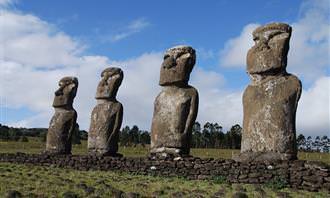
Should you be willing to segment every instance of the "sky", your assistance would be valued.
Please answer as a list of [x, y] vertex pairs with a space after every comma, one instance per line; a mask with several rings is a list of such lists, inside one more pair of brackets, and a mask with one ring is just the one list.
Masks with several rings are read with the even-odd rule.
[[299, 1], [271, 0], [267, 1], [259, 0], [246, 1], [226, 0], [193, 1], [183, 0], [154, 1], [150, 0], [130, 1], [126, 0], [116, 1], [100, 0], [96, 1], [64, 0], [51, 1], [25, 0], [0, 0], [0, 124], [19, 127], [47, 127], [54, 111], [51, 105], [60, 78], [64, 76], [77, 76], [79, 80], [78, 92], [74, 102], [74, 107], [78, 114], [78, 122], [81, 129], [89, 130], [91, 112], [96, 103], [95, 94], [101, 71], [110, 66], [120, 66], [124, 72], [124, 79], [117, 97], [124, 107], [124, 117], [123, 126], [137, 125], [144, 130], [150, 130], [154, 99], [162, 88], [158, 84], [160, 67], [164, 50], [176, 45], [189, 45], [196, 49], [197, 61], [190, 79], [190, 84], [198, 89], [200, 98], [197, 120], [203, 124], [207, 121], [219, 123], [226, 130], [237, 123], [242, 125], [242, 93], [250, 81], [245, 69], [247, 50], [253, 45], [252, 32], [258, 26], [272, 22], [282, 22], [290, 24], [293, 28], [288, 59], [287, 71], [301, 78], [303, 89], [297, 112], [297, 132], [307, 136], [330, 135], [330, 49], [329, 45], [330, 31], [330, 0], [309, 0]]

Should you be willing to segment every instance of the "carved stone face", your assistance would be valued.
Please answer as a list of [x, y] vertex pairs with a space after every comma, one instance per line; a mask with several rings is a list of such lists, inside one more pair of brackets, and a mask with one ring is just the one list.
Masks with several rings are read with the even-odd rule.
[[283, 23], [272, 23], [260, 27], [256, 29], [253, 33], [253, 38], [256, 44], [248, 51], [247, 58], [247, 70], [249, 74], [275, 73], [278, 73], [282, 71], [285, 71], [287, 63], [287, 56], [289, 48], [289, 42], [291, 35], [292, 28], [288, 25]]
[[172, 48], [171, 48], [165, 52], [164, 59], [164, 60], [161, 66], [160, 77], [160, 79], [159, 84], [162, 86], [178, 84], [184, 84], [184, 85], [188, 84], [189, 77], [194, 65], [195, 65], [196, 57], [195, 51], [192, 47], [188, 46], [177, 46]]
[[78, 79], [75, 77], [63, 77], [59, 82], [59, 88], [56, 92], [55, 90], [55, 97], [53, 103], [53, 107], [57, 107], [72, 106], [73, 101], [76, 95], [78, 86]]
[[98, 85], [95, 99], [115, 99], [116, 97], [117, 92], [121, 83], [123, 79], [123, 73], [121, 69], [116, 67], [112, 67], [105, 69], [101, 74], [101, 76], [102, 78]]

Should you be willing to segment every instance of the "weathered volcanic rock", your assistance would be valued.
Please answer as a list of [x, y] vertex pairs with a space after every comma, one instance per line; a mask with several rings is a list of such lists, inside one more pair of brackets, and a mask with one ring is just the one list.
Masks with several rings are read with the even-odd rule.
[[116, 99], [117, 92], [121, 83], [123, 79], [123, 73], [121, 69], [115, 67], [111, 67], [104, 70], [101, 75], [102, 78], [97, 88], [96, 98], [98, 104], [94, 108], [92, 112], [91, 119], [91, 123], [88, 136], [88, 150], [90, 154], [105, 155], [117, 155], [118, 147], [119, 135], [119, 131], [122, 123], [123, 115], [123, 109], [122, 104], [118, 101]]
[[255, 44], [249, 51], [247, 57], [247, 70], [252, 80], [251, 84], [247, 87], [243, 95], [243, 105], [244, 113], [241, 152], [240, 156], [234, 158], [239, 161], [280, 160], [288, 160], [297, 158], [296, 136], [296, 129], [295, 125], [296, 111], [302, 88], [301, 83], [297, 77], [286, 72], [287, 59], [287, 55], [289, 48], [289, 41], [291, 34], [291, 26], [281, 23], [273, 23], [257, 28], [253, 33]]
[[65, 77], [60, 80], [59, 84], [60, 88], [55, 92], [55, 96], [53, 106], [55, 109], [55, 113], [50, 122], [49, 129], [48, 128], [46, 147], [46, 152], [56, 154], [71, 154], [71, 143], [72, 135], [75, 129], [76, 125], [77, 114], [75, 110], [74, 110], [72, 106], [74, 98], [76, 94], [78, 86], [78, 79], [75, 77]]
[[160, 80], [159, 84], [163, 87], [162, 90], [157, 97], [154, 104], [154, 111], [151, 130], [151, 153], [155, 154], [165, 153], [178, 155], [189, 154], [192, 128], [196, 118], [198, 109], [198, 93], [196, 89], [188, 84], [189, 77], [195, 63], [196, 58], [195, 51], [192, 47], [186, 46], [179, 46], [169, 49], [165, 54], [160, 73]]

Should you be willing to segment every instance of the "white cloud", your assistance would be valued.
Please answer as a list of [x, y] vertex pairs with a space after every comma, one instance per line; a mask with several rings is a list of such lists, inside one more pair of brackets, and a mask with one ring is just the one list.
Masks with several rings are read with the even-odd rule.
[[[304, 88], [302, 97], [299, 103], [297, 113], [297, 128], [298, 132], [306, 134], [315, 135], [330, 134], [329, 103], [329, 92], [330, 87], [329, 82], [329, 76], [330, 58], [330, 29], [329, 0], [313, 1], [309, 0], [302, 3], [300, 10], [300, 14], [296, 22], [290, 24], [293, 28], [292, 36], [290, 44], [290, 49], [288, 57], [288, 71], [297, 75], [303, 82], [303, 84], [312, 85], [310, 88]], [[238, 37], [233, 38], [227, 41], [224, 48], [220, 52], [220, 65], [223, 67], [237, 67], [245, 70], [246, 62], [246, 55], [249, 48], [253, 45], [252, 32], [258, 25], [254, 22], [245, 26]]]
[[26, 66], [49, 68], [61, 67], [66, 65], [77, 66], [80, 60], [78, 59], [77, 55], [83, 50], [84, 46], [68, 36], [65, 33], [58, 31], [51, 25], [30, 14], [23, 14], [2, 10], [0, 14], [0, 27], [1, 43], [0, 54], [3, 60], [8, 60], [23, 64]]
[[17, 1], [15, 0], [0, 0], [0, 7], [6, 7], [15, 3]]
[[330, 135], [330, 77], [328, 76], [321, 77], [314, 83], [312, 87], [306, 90], [303, 90], [301, 98], [298, 105], [297, 114], [297, 132], [302, 133], [306, 135], [316, 136], [317, 135]]
[[151, 120], [153, 111], [153, 105], [154, 99], [157, 95], [161, 88], [158, 86], [159, 74], [160, 65], [162, 60], [162, 55], [159, 53], [146, 53], [136, 58], [120, 62], [113, 62], [112, 65], [119, 65], [123, 69], [124, 73], [124, 79], [121, 87], [118, 92], [118, 99], [123, 103], [124, 109], [124, 124], [132, 126], [134, 124], [135, 124], [144, 129], [149, 130], [151, 124]]
[[[53, 112], [51, 105], [58, 81], [62, 76], [73, 75], [78, 77], [79, 81], [78, 91], [74, 106], [78, 113], [78, 121], [82, 129], [88, 129], [90, 120], [90, 114], [96, 103], [95, 96], [96, 87], [102, 70], [109, 65], [119, 65], [124, 71], [124, 79], [118, 93], [118, 100], [124, 104], [124, 120], [123, 125], [136, 125], [149, 131], [153, 112], [153, 102], [161, 88], [158, 84], [160, 67], [162, 60], [162, 53], [146, 53], [138, 57], [118, 62], [102, 56], [81, 56], [80, 53], [82, 44], [62, 32], [56, 30], [54, 26], [34, 16], [6, 11], [1, 16], [3, 20], [1, 32], [5, 39], [0, 42], [4, 47], [0, 65], [3, 75], [0, 79], [0, 96], [5, 98], [6, 104], [1, 104], [10, 108], [26, 107], [37, 113], [32, 116], [10, 125], [33, 127], [40, 126], [47, 127]], [[220, 122], [224, 125], [231, 125], [231, 119], [235, 119], [241, 111], [232, 111], [228, 108], [235, 106], [231, 99], [233, 94], [218, 90], [225, 85], [224, 77], [213, 71], [206, 71], [196, 66], [192, 74], [192, 84], [200, 91], [200, 108], [198, 119], [203, 122], [208, 121]], [[129, 30], [135, 30], [145, 27], [145, 22], [138, 21], [131, 24]], [[234, 102], [239, 101], [239, 97], [234, 97]]]
[[110, 37], [110, 41], [112, 42], [116, 42], [126, 38], [132, 35], [141, 31], [150, 25], [150, 24], [147, 20], [143, 18], [139, 18], [131, 22], [127, 26], [123, 28], [123, 30], [118, 33], [111, 36]]
[[5, 106], [10, 107], [18, 107], [27, 106], [32, 109], [38, 111], [43, 110], [49, 106], [49, 101], [51, 101], [51, 96], [48, 96], [46, 91], [48, 88], [55, 88], [56, 84], [52, 85], [52, 81], [56, 82], [60, 77], [62, 75], [64, 75], [63, 71], [40, 71], [26, 67], [23, 65], [15, 62], [5, 61], [1, 61], [0, 64], [2, 72], [0, 82], [1, 82], [0, 89], [0, 95], [5, 98], [6, 103]]
[[225, 88], [225, 80], [223, 76], [215, 72], [211, 71], [206, 71], [200, 68], [196, 68], [196, 70], [192, 76], [192, 80], [191, 84], [198, 89], [199, 95], [199, 110], [197, 118], [198, 121], [203, 124], [206, 122], [217, 122], [227, 130], [234, 124], [241, 124], [242, 118], [242, 105], [241, 100], [242, 96], [241, 91], [235, 91], [229, 90]]
[[[0, 17], [0, 33], [1, 37], [0, 44], [1, 47], [0, 52], [0, 86], [1, 108], [18, 108], [23, 107], [35, 112], [35, 116], [30, 117], [15, 124], [32, 127], [41, 126], [47, 126], [52, 113], [51, 105], [53, 100], [54, 90], [56, 90], [58, 81], [61, 77], [71, 75], [78, 76], [82, 87], [86, 86], [87, 90], [91, 90], [89, 86], [95, 85], [94, 80], [89, 81], [90, 75], [97, 74], [109, 63], [108, 58], [99, 56], [81, 56], [80, 53], [85, 46], [66, 34], [58, 30], [53, 26], [33, 15], [20, 13], [7, 10], [1, 10]], [[82, 105], [77, 105], [76, 109], [84, 114], [89, 110], [88, 101], [86, 105], [84, 98], [88, 98], [92, 104], [94, 92], [82, 95], [84, 89], [79, 89], [77, 101], [81, 100]], [[79, 122], [85, 122], [86, 120], [79, 119]]]
[[[79, 87], [74, 106], [78, 113], [78, 121], [82, 129], [88, 129], [90, 120], [90, 114], [96, 103], [95, 96], [96, 87], [102, 70], [109, 65], [119, 65], [124, 71], [124, 79], [118, 93], [118, 100], [124, 104], [124, 125], [131, 125], [136, 124], [141, 128], [149, 130], [153, 111], [153, 102], [161, 88], [158, 84], [160, 67], [162, 59], [162, 53], [146, 53], [136, 58], [118, 62], [103, 56], [81, 56], [79, 52], [82, 45], [71, 37], [62, 32], [58, 31], [51, 25], [35, 16], [11, 12], [7, 12], [0, 16], [6, 19], [5, 30], [1, 30], [6, 39], [1, 40], [1, 45], [7, 45], [4, 49], [0, 64], [2, 75], [0, 79], [0, 96], [5, 99], [6, 103], [1, 105], [2, 107], [15, 108], [24, 107], [34, 111], [35, 115], [12, 124], [18, 126], [36, 127], [41, 125], [46, 128], [53, 113], [51, 105], [58, 81], [61, 77], [71, 75], [77, 76], [79, 80]], [[224, 77], [215, 72], [204, 70], [196, 66], [192, 74], [192, 84], [200, 91], [200, 108], [198, 119], [203, 122], [208, 121], [220, 122], [224, 125], [233, 125], [232, 120], [239, 117], [241, 111], [233, 110], [232, 106], [241, 107], [235, 104], [240, 101], [240, 94], [230, 93], [220, 90], [225, 84]], [[131, 28], [140, 26], [138, 22]], [[23, 46], [22, 41], [25, 41]]]
[[[306, 82], [312, 82], [325, 73], [330, 64], [330, 30], [329, 1], [327, 0], [313, 1], [310, 0], [303, 3], [300, 10], [301, 10], [300, 16], [296, 22], [290, 24], [293, 29], [288, 58], [288, 71], [296, 74]], [[226, 67], [238, 67], [245, 68], [246, 62], [246, 55], [249, 48], [253, 46], [252, 32], [259, 24], [252, 23], [245, 26], [239, 36], [231, 39], [226, 42], [224, 49], [221, 50], [220, 55], [220, 65]]]
[[197, 52], [197, 57], [201, 59], [211, 59], [215, 57], [215, 55], [214, 51], [209, 49], [210, 50], [208, 50], [204, 48], [199, 48], [195, 51]]
[[225, 44], [224, 49], [221, 50], [220, 55], [220, 64], [225, 67], [244, 67], [246, 63], [246, 55], [248, 50], [253, 44], [252, 34], [253, 30], [260, 26], [259, 24], [256, 24], [252, 23], [254, 24], [249, 24], [244, 27], [241, 33], [238, 37], [228, 40]]
[[326, 71], [330, 66], [330, 14], [329, 16], [330, 5], [328, 0], [322, 0], [318, 1], [305, 1], [301, 7], [301, 17], [298, 21], [291, 24], [293, 29], [288, 60], [288, 70], [300, 75], [305, 81], [311, 82], [317, 79], [321, 76], [325, 74]]
[[232, 91], [225, 88], [225, 78], [220, 74], [216, 72], [203, 70], [201, 67], [196, 67], [192, 74], [191, 85], [197, 88], [199, 93], [199, 110], [197, 118], [198, 121], [203, 124], [206, 122], [216, 122], [223, 126], [225, 129], [229, 129], [233, 125], [238, 123], [240, 124], [242, 120], [241, 91]]
[[[35, 115], [15, 123], [8, 123], [14, 125], [32, 127], [47, 127], [53, 112], [51, 105], [58, 81], [61, 77], [72, 75], [79, 77], [79, 87], [74, 106], [78, 113], [78, 121], [82, 129], [88, 129], [90, 120], [90, 114], [96, 102], [94, 98], [97, 84], [100, 79], [100, 74], [102, 70], [110, 65], [119, 65], [124, 71], [124, 79], [118, 93], [118, 100], [124, 104], [124, 119], [123, 126], [136, 124], [141, 128], [149, 131], [150, 127], [154, 100], [161, 88], [158, 84], [160, 66], [162, 59], [162, 53], [145, 53], [138, 57], [118, 62], [103, 56], [83, 56], [85, 45], [57, 29], [52, 25], [33, 15], [7, 11], [0, 13], [0, 46], [5, 46], [0, 49], [0, 101], [5, 101], [0, 107], [14, 108], [25, 107], [36, 113]], [[242, 121], [242, 105], [241, 100], [242, 90], [228, 90], [225, 78], [217, 72], [206, 70], [196, 66], [191, 75], [191, 84], [199, 90], [200, 100], [197, 120], [203, 123], [207, 121], [217, 122], [227, 129], [231, 126]], [[297, 121], [298, 131], [307, 134], [312, 130], [321, 135], [329, 131], [329, 91], [329, 77], [322, 77], [309, 89], [304, 91], [298, 109]], [[232, 65], [245, 64], [245, 53], [241, 53], [243, 59], [237, 56], [238, 60], [233, 56], [226, 61]], [[230, 46], [234, 47], [245, 39], [235, 39], [228, 43], [227, 50], [239, 53], [239, 48], [231, 50]], [[132, 23], [131, 28], [146, 27], [142, 22]], [[243, 35], [247, 36], [254, 26], [244, 27]], [[313, 39], [318, 40], [324, 38], [323, 34], [313, 34]]]

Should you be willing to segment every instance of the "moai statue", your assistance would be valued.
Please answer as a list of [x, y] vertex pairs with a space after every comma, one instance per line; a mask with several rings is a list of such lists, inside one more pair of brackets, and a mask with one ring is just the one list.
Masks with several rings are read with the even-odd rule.
[[123, 116], [123, 108], [122, 104], [118, 101], [116, 99], [117, 92], [122, 82], [123, 78], [123, 71], [119, 68], [111, 67], [104, 70], [101, 74], [102, 78], [98, 85], [96, 95], [97, 104], [94, 108], [91, 115], [91, 123], [88, 136], [88, 150], [89, 154], [99, 155], [122, 156], [117, 153], [118, 149], [119, 134], [122, 122]]
[[253, 38], [256, 44], [248, 51], [247, 58], [247, 71], [251, 78], [251, 83], [246, 89], [243, 95], [243, 108], [244, 112], [243, 127], [241, 147], [241, 154], [234, 159], [241, 161], [253, 161], [288, 160], [297, 159], [296, 132], [295, 122], [296, 116], [296, 111], [302, 88], [300, 80], [295, 76], [286, 72], [287, 60], [287, 56], [289, 49], [289, 42], [292, 29], [289, 25], [281, 23], [272, 23], [257, 28], [253, 33]]
[[78, 79], [75, 77], [63, 77], [59, 82], [59, 89], [55, 93], [55, 97], [53, 102], [53, 106], [55, 109], [55, 113], [51, 119], [47, 135], [46, 149], [46, 153], [55, 154], [71, 154], [71, 150], [72, 146], [71, 141], [73, 132], [74, 132], [76, 125], [77, 114], [72, 105], [77, 92], [78, 84]]
[[152, 155], [165, 155], [169, 154], [175, 156], [189, 155], [192, 131], [192, 127], [196, 118], [198, 110], [198, 93], [196, 89], [188, 84], [190, 75], [196, 60], [195, 50], [189, 46], [177, 46], [167, 50], [164, 56], [164, 60], [161, 66], [159, 86], [162, 86], [162, 90], [156, 98], [154, 105], [154, 111], [151, 129], [151, 149], [150, 151]]

